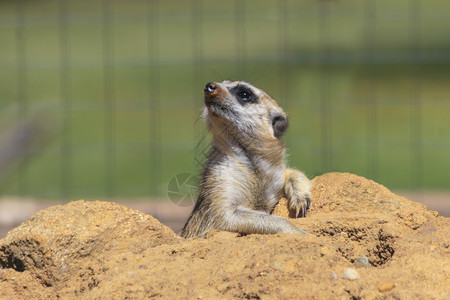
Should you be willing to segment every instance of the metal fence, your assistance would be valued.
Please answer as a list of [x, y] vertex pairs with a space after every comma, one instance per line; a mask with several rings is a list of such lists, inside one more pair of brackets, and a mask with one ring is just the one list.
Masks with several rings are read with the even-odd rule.
[[368, 177], [395, 189], [449, 189], [450, 153], [450, 34], [450, 3], [435, 0], [381, 1], [287, 1], [234, 0], [229, 2], [199, 0], [185, 1], [128, 0], [78, 1], [73, 0], [3, 1], [0, 5], [0, 196], [13, 195], [60, 199], [95, 198], [105, 199], [166, 196], [171, 180], [190, 177], [176, 175], [198, 173], [208, 141], [203, 124], [199, 119], [202, 102], [202, 89], [206, 82], [230, 79], [247, 81], [265, 90], [275, 98], [289, 115], [291, 125], [285, 139], [290, 155], [290, 164], [303, 170], [311, 177], [328, 171], [347, 171]]

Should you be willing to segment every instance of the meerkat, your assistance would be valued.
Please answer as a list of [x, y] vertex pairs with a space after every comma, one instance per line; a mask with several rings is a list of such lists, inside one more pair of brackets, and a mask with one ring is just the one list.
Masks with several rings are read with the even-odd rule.
[[187, 238], [203, 236], [212, 229], [236, 232], [243, 234], [266, 234], [289, 233], [308, 234], [284, 218], [270, 214], [282, 197], [287, 197], [290, 208], [296, 211], [295, 217], [305, 217], [310, 204], [310, 182], [303, 172], [286, 167], [285, 148], [281, 138], [288, 126], [288, 121], [284, 112], [272, 98], [262, 90], [242, 81], [224, 81], [220, 83], [212, 82], [206, 84], [205, 92], [203, 116], [213, 137], [211, 149], [202, 174], [197, 201], [190, 216], [181, 232], [181, 236]]

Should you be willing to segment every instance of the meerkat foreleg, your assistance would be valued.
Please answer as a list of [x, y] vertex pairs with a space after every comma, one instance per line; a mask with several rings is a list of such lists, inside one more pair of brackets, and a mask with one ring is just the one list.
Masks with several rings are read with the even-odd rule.
[[310, 193], [311, 185], [310, 180], [301, 172], [297, 170], [293, 169], [287, 169], [285, 172], [285, 183], [284, 187], [286, 198], [288, 199], [290, 208], [295, 211], [295, 217], [305, 217], [307, 209], [309, 209], [310, 204], [311, 192]]
[[239, 208], [229, 212], [225, 215], [223, 225], [223, 227], [219, 229], [247, 234], [265, 234], [288, 233], [305, 234], [309, 235], [308, 233], [300, 229], [284, 218], [268, 214], [264, 212], [252, 210], [247, 208]]

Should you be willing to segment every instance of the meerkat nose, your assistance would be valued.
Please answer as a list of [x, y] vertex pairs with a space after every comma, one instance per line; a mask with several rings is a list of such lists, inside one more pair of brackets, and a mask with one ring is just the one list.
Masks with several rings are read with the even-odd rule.
[[207, 83], [204, 90], [205, 94], [213, 94], [217, 89], [217, 87], [215, 83], [214, 82], [210, 82], [208, 83]]

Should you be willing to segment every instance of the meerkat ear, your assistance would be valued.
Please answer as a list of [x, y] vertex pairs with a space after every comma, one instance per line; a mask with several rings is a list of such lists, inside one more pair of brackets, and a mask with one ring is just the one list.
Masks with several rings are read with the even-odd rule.
[[288, 127], [288, 121], [286, 115], [282, 114], [284, 113], [276, 112], [278, 113], [273, 114], [271, 118], [272, 120], [272, 124], [274, 135], [277, 138], [279, 138], [284, 134]]

